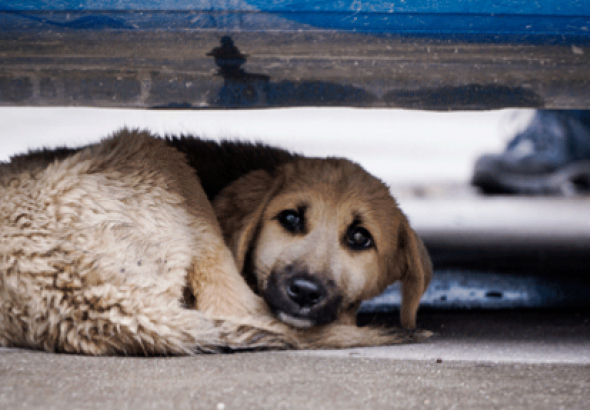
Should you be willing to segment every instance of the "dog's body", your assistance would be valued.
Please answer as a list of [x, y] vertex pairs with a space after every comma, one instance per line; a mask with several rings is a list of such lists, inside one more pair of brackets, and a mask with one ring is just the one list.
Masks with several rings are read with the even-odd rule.
[[404, 333], [355, 326], [354, 314], [361, 301], [376, 295], [395, 280], [403, 280], [402, 325], [413, 329], [419, 300], [430, 280], [431, 268], [426, 251], [384, 185], [347, 160], [310, 159], [265, 146], [234, 143], [217, 143], [188, 138], [162, 140], [145, 133], [125, 130], [102, 142], [82, 149], [42, 151], [14, 158], [10, 163], [0, 165], [0, 346], [23, 346], [47, 350], [92, 354], [179, 354], [232, 349], [349, 347], [403, 342], [413, 337]]

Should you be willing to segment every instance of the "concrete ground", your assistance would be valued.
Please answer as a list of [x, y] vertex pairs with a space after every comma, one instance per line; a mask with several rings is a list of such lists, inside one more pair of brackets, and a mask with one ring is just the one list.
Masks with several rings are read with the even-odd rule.
[[[133, 357], [90, 357], [51, 354], [17, 349], [0, 349], [0, 409], [228, 409], [423, 409], [587, 409], [590, 395], [590, 311], [431, 311], [421, 312], [421, 325], [438, 333], [434, 338], [420, 344], [335, 351], [299, 351], [243, 353], [186, 357], [137, 358]], [[362, 317], [361, 321], [388, 323], [396, 320], [387, 315]]]

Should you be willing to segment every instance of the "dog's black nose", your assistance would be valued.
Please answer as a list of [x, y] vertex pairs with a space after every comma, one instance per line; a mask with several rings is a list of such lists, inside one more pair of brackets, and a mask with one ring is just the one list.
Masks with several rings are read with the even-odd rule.
[[311, 307], [318, 304], [322, 300], [325, 298], [327, 292], [323, 285], [318, 281], [312, 278], [295, 277], [290, 280], [287, 286], [287, 293], [290, 299], [296, 303], [301, 307]]

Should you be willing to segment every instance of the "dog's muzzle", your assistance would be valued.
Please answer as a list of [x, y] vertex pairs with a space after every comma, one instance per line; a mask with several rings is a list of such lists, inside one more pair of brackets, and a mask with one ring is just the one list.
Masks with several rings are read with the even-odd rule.
[[263, 294], [266, 301], [280, 320], [295, 327], [310, 327], [315, 325], [326, 324], [336, 320], [341, 302], [341, 297], [335, 285], [323, 279], [321, 275], [314, 275], [305, 270], [295, 268], [291, 265], [279, 270], [273, 270]]

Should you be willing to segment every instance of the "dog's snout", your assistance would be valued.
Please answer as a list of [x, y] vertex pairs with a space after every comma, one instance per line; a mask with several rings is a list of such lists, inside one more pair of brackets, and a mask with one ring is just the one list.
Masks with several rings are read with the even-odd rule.
[[287, 285], [287, 293], [290, 299], [301, 307], [311, 307], [322, 301], [326, 295], [326, 290], [322, 284], [318, 280], [311, 278], [293, 277]]
[[263, 291], [265, 300], [281, 321], [297, 327], [307, 327], [315, 325], [326, 324], [336, 320], [342, 300], [341, 296], [334, 284], [333, 280], [327, 280], [325, 274], [310, 271], [298, 266], [289, 265], [273, 271]]

